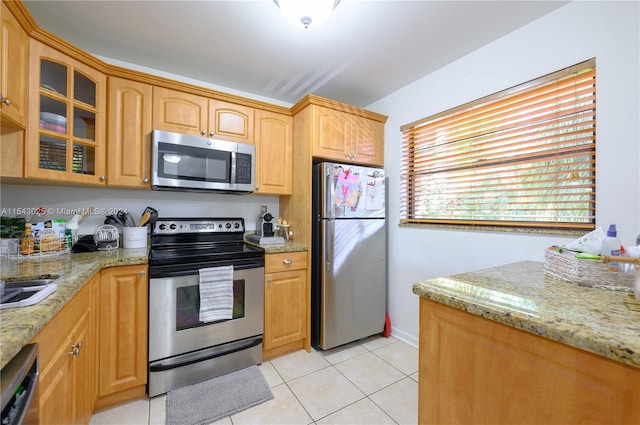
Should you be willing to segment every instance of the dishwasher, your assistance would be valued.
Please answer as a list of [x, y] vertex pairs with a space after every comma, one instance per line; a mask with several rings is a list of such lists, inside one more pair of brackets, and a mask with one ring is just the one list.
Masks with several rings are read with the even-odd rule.
[[28, 424], [37, 424], [39, 419], [38, 404], [36, 394], [39, 371], [38, 358], [38, 344], [28, 344], [4, 367], [0, 373], [1, 387], [1, 425]]

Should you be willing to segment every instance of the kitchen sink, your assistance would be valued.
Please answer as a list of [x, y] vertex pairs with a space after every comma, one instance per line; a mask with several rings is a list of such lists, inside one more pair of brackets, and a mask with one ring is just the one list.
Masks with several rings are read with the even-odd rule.
[[35, 304], [42, 300], [55, 291], [57, 288], [56, 278], [38, 278], [36, 279], [28, 279], [2, 282], [0, 289], [0, 309], [28, 306]]

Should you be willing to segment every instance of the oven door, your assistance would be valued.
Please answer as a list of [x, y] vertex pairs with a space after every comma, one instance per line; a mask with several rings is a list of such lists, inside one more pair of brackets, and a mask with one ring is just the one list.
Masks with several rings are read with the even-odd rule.
[[198, 273], [183, 276], [151, 278], [149, 282], [149, 358], [150, 362], [234, 341], [263, 335], [264, 289], [264, 267], [259, 268], [235, 269], [233, 275], [234, 297], [234, 306], [233, 319], [207, 323], [199, 322], [199, 277]]

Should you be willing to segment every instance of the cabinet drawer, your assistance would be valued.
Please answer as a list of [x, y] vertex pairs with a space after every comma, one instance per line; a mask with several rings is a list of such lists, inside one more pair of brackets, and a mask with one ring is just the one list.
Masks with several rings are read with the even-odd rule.
[[307, 252], [288, 252], [290, 253], [269, 254], [265, 256], [265, 273], [270, 273], [291, 270], [307, 269]]

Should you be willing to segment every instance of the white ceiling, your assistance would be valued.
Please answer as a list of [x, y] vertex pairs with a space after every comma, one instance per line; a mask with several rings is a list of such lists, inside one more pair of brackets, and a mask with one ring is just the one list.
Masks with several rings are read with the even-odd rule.
[[24, 0], [24, 4], [40, 27], [92, 54], [131, 63], [292, 104], [308, 93], [363, 107], [471, 52], [564, 5], [567, 1], [406, 1], [343, 0], [323, 25], [315, 29], [296, 28], [284, 18], [272, 0], [199, 1], [34, 1]]

